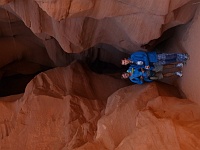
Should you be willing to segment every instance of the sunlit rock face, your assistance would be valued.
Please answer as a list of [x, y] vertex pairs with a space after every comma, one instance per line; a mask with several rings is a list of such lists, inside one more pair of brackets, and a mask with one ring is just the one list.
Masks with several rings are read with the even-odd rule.
[[103, 75], [99, 75], [92, 72], [85, 66], [76, 62], [67, 67], [58, 68], [42, 73], [37, 76], [29, 83], [23, 96], [19, 98], [22, 95], [18, 95], [10, 97], [1, 98], [0, 105], [2, 113], [1, 120], [1, 130], [0, 134], [2, 138], [0, 141], [1, 149], [39, 149], [47, 148], [54, 149], [67, 148], [71, 149], [82, 145], [89, 141], [93, 141], [97, 128], [97, 122], [104, 113], [104, 111], [107, 99], [113, 92], [129, 84], [123, 80]]
[[0, 105], [1, 137], [0, 144], [2, 149], [96, 149], [119, 149], [117, 150], [132, 149], [185, 149], [200, 148], [199, 141], [199, 129], [200, 109], [197, 105], [186, 99], [181, 99], [177, 89], [173, 86], [161, 83], [152, 83], [139, 86], [135, 85], [128, 86], [126, 82], [109, 76], [99, 75], [92, 72], [85, 66], [77, 62], [73, 62], [69, 67], [62, 67], [47, 71], [36, 76], [28, 85], [24, 94], [1, 98]]
[[[198, 132], [194, 134], [195, 130], [200, 128], [200, 126], [196, 124], [200, 115], [199, 106], [185, 99], [181, 99], [177, 98], [178, 94], [173, 94], [168, 90], [170, 89], [176, 93], [177, 91], [173, 87], [167, 86], [161, 86], [157, 84], [152, 83], [141, 86], [131, 86], [121, 89], [108, 98], [108, 100], [105, 111], [105, 115], [98, 121], [98, 125], [96, 140], [101, 142], [107, 149], [114, 149], [121, 150], [125, 149], [129, 150], [134, 149], [142, 149], [146, 150], [151, 149], [190, 149], [194, 146], [199, 148], [200, 146], [198, 143], [199, 139]], [[190, 113], [195, 111], [195, 115]]]

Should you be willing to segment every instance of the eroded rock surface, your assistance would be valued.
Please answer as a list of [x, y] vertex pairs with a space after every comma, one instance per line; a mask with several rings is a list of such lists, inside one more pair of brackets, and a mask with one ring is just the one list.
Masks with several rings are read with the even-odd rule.
[[[107, 1], [103, 0], [96, 1], [94, 0], [81, 0], [83, 1], [75, 0], [70, 1], [54, 0], [32, 0], [24, 1], [16, 0], [1, 6], [7, 10], [12, 11], [23, 20], [26, 25], [36, 34], [44, 33], [55, 38], [57, 40], [64, 51], [70, 53], [77, 53], [87, 49], [99, 43], [103, 43], [110, 44], [121, 50], [125, 49], [131, 51], [137, 50], [141, 44], [148, 43], [150, 40], [159, 38], [164, 31], [175, 26], [186, 23], [192, 18], [196, 8], [196, 5], [192, 5], [193, 0], [186, 0], [182, 1], [178, 0], [167, 0], [161, 2], [157, 0], [147, 0], [143, 1], [133, 0], [122, 0], [118, 1], [112, 0]], [[43, 36], [43, 40], [50, 39]]]
[[181, 99], [177, 89], [173, 86], [162, 83], [152, 83], [139, 86], [135, 85], [127, 86], [128, 84], [122, 80], [107, 76], [93, 73], [84, 66], [76, 62], [69, 66], [58, 68], [37, 75], [28, 85], [25, 94], [1, 98], [0, 104], [1, 138], [0, 143], [2, 149], [111, 149], [116, 149], [120, 150], [129, 149], [186, 149], [200, 148], [199, 141], [199, 128], [200, 110], [199, 106], [186, 99]]
[[[67, 149], [85, 149], [89, 150], [100, 149], [118, 150], [139, 149], [143, 150], [156, 149], [176, 150], [183, 149], [189, 150], [200, 149], [199, 134], [200, 128], [199, 124], [200, 116], [199, 105], [181, 97], [177, 89], [173, 86], [162, 83], [154, 83], [128, 86], [132, 83], [121, 80], [119, 75], [101, 75], [93, 73], [84, 65], [76, 62], [68, 65], [75, 59], [82, 59], [86, 61], [92, 61], [97, 58], [117, 65], [123, 53], [115, 52], [118, 48], [121, 52], [132, 52], [139, 49], [141, 45], [158, 38], [169, 29], [189, 22], [193, 17], [199, 2], [191, 0], [168, 0], [164, 1], [154, 0], [141, 1], [137, 0], [73, 0], [69, 1], [55, 0], [0, 0], [0, 43], [1, 47], [0, 56], [0, 78], [6, 75], [19, 74], [32, 74], [42, 70], [41, 68], [45, 66], [51, 67], [69, 65], [69, 66], [57, 68], [39, 74], [28, 84], [24, 93], [0, 98], [0, 149]], [[89, 48], [99, 44], [105, 50], [85, 51]], [[105, 46], [107, 44], [114, 47]], [[104, 53], [108, 49], [112, 50]]]

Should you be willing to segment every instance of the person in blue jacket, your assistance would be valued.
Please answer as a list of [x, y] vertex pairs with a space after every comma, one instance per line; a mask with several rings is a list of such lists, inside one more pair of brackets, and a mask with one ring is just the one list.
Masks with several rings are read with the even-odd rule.
[[150, 52], [140, 51], [142, 50], [135, 52], [131, 54], [130, 58], [126, 59], [127, 58], [122, 59], [121, 62], [122, 65], [126, 65], [130, 64], [131, 65], [135, 68], [137, 67], [140, 68], [149, 69], [153, 69], [154, 67], [154, 65], [163, 65], [175, 63], [180, 62], [184, 63], [189, 59], [189, 55], [186, 53], [166, 53], [156, 54], [158, 53], [154, 51]]
[[125, 79], [129, 78], [131, 82], [138, 84], [143, 84], [145, 80], [145, 82], [149, 82], [153, 81], [149, 79], [149, 75], [148, 72], [147, 72], [141, 68], [135, 68], [132, 66], [130, 66], [128, 70], [127, 71], [127, 72], [122, 73], [122, 78]]
[[135, 83], [136, 84], [143, 84], [145, 82], [151, 82], [155, 80], [159, 80], [164, 78], [165, 77], [170, 77], [176, 75], [180, 77], [182, 77], [182, 71], [173, 72], [169, 72], [164, 74], [161, 72], [163, 70], [158, 71], [148, 70], [141, 68], [137, 68], [136, 66], [136, 68], [132, 66], [130, 66], [128, 70], [127, 71], [127, 72], [122, 73], [122, 78], [125, 79], [129, 78], [131, 82]]

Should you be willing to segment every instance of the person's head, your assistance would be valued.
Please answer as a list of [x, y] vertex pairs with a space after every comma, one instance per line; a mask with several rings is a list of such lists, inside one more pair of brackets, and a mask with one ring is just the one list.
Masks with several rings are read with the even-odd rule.
[[125, 73], [122, 73], [121, 77], [123, 78], [121, 79], [125, 79], [129, 78], [130, 74], [128, 72], [124, 72]]
[[124, 65], [128, 65], [130, 62], [130, 60], [125, 58], [121, 60], [121, 64]]

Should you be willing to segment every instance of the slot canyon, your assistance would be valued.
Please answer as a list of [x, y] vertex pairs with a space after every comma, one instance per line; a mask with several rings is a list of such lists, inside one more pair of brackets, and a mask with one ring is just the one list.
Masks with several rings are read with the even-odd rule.
[[[200, 45], [200, 1], [196, 0], [107, 0], [0, 0], [0, 149], [5, 150], [134, 150], [200, 150], [200, 84], [199, 75], [200, 53], [198, 49]], [[136, 50], [153, 51], [172, 53], [188, 53], [190, 58], [182, 69], [183, 77], [172, 77], [140, 85], [134, 84], [130, 81], [121, 79], [121, 73], [127, 70], [127, 66], [121, 66], [121, 59], [129, 57]], [[145, 50], [143, 45], [148, 46]]]

